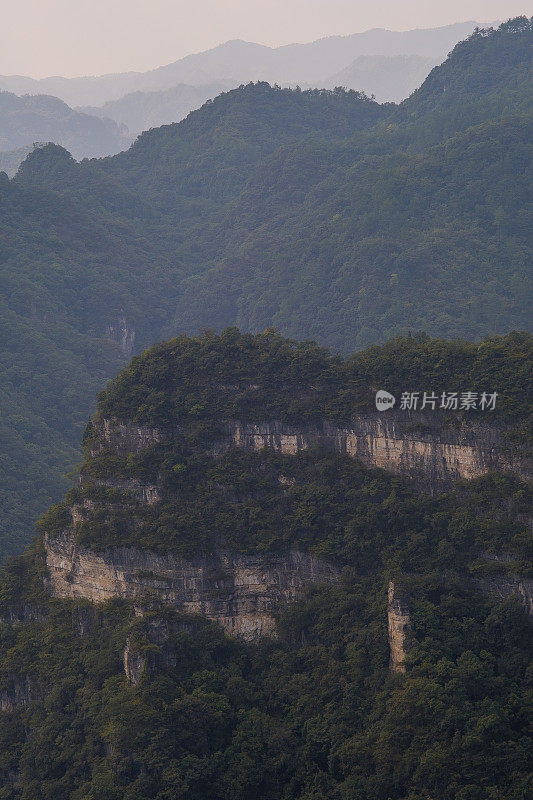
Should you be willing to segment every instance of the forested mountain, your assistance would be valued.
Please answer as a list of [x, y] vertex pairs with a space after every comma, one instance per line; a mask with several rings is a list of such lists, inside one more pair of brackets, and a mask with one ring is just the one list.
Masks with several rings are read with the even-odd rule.
[[[450, 411], [454, 421], [439, 419], [435, 447], [461, 424], [463, 454], [467, 428], [480, 454], [501, 426], [510, 434], [528, 410], [524, 378], [531, 376], [532, 336], [513, 334], [478, 344], [432, 340], [424, 336], [400, 338], [343, 360], [309, 342], [291, 342], [271, 331], [255, 336], [230, 329], [192, 339], [181, 336], [138, 355], [105, 391], [84, 437], [85, 455], [78, 484], [40, 520], [41, 535], [29, 551], [7, 564], [0, 574], [0, 797], [4, 800], [476, 800], [527, 800], [530, 776], [528, 681], [530, 676], [532, 580], [528, 579], [530, 488], [517, 474], [485, 473], [445, 490], [435, 482], [432, 495], [417, 491], [413, 480], [368, 466], [331, 446], [305, 447], [302, 432], [326, 418], [330, 425], [354, 422], [376, 376], [388, 387], [489, 388], [501, 392], [497, 411]], [[299, 448], [275, 435], [261, 447], [228, 435], [230, 421], [280, 429], [280, 417], [301, 435]], [[404, 436], [411, 456], [428, 436], [418, 414], [407, 415], [391, 434], [397, 447]], [[391, 412], [362, 408], [367, 423], [377, 416], [382, 436]], [[521, 435], [507, 442], [515, 454], [525, 452]]]
[[100, 107], [94, 106], [81, 107], [79, 111], [99, 117], [113, 119], [120, 125], [125, 125], [133, 139], [143, 131], [166, 124], [181, 121], [193, 110], [198, 108], [208, 100], [214, 98], [219, 94], [228, 89], [234, 88], [232, 84], [219, 82], [195, 86], [180, 84], [166, 90], [150, 92], [135, 92], [127, 94], [117, 100], [107, 102]]
[[[108, 101], [101, 106], [81, 106], [78, 110], [98, 117], [112, 119], [120, 126], [125, 125], [132, 139], [143, 131], [182, 120], [192, 111], [224, 91], [237, 87], [240, 81], [234, 79], [216, 83], [196, 85], [181, 84], [166, 90], [147, 92], [139, 91], [127, 94], [117, 100]], [[364, 92], [368, 95], [374, 95], [378, 102], [394, 101], [399, 103], [420, 85], [438, 60], [421, 56], [361, 56], [345, 69], [322, 81], [315, 81], [322, 88], [332, 89], [340, 87]], [[301, 82], [307, 88], [312, 84]]]
[[[410, 120], [423, 120], [423, 127], [437, 128], [440, 135], [469, 126], [519, 113], [530, 114], [532, 102], [530, 88], [532, 77], [531, 56], [532, 38], [531, 27], [526, 18], [517, 18], [501, 25], [496, 33], [480, 30], [469, 39], [456, 45], [449, 57], [441, 66], [435, 68], [417, 91], [402, 104], [402, 113]], [[468, 96], [469, 108], [465, 109], [465, 100]]]
[[83, 105], [98, 106], [137, 91], [148, 92], [169, 89], [183, 83], [196, 86], [223, 81], [232, 85], [260, 80], [285, 84], [321, 84], [332, 75], [347, 67], [361, 55], [382, 56], [415, 55], [442, 61], [457, 42], [472, 33], [478, 23], [463, 22], [432, 29], [420, 29], [399, 32], [377, 29], [346, 36], [331, 36], [306, 44], [296, 44], [273, 48], [240, 40], [229, 41], [207, 51], [187, 56], [174, 63], [142, 73], [132, 72], [91, 77], [70, 78], [52, 77], [38, 80], [21, 76], [0, 76], [0, 88], [19, 94], [49, 94], [61, 98], [70, 105], [77, 106]]
[[[0, 184], [2, 251], [3, 396], [10, 401], [2, 420], [6, 459], [2, 467], [4, 553], [14, 550], [30, 535], [32, 518], [59, 492], [59, 474], [72, 466], [80, 431], [96, 391], [130, 353], [173, 333], [237, 324], [253, 332], [273, 325], [295, 338], [313, 338], [344, 353], [421, 327], [433, 335], [480, 337], [527, 326], [526, 305], [529, 230], [527, 165], [530, 153], [530, 95], [531, 23], [523, 18], [489, 32], [478, 32], [456, 50], [402, 106], [380, 105], [355, 92], [291, 91], [254, 83], [219, 96], [180, 123], [145, 132], [129, 150], [112, 158], [76, 163], [60, 146], [41, 147], [28, 156], [15, 180]], [[30, 460], [36, 473], [28, 479]]]
[[29, 146], [36, 142], [47, 142], [52, 141], [67, 148], [75, 158], [98, 157], [115, 153], [129, 144], [129, 140], [114, 121], [108, 118], [99, 119], [72, 109], [65, 103], [56, 97], [41, 95], [19, 97], [9, 92], [0, 92], [0, 151], [10, 151]]

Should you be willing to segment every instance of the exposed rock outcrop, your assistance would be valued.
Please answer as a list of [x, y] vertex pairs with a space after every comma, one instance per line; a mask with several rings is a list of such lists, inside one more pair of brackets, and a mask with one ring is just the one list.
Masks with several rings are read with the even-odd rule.
[[25, 602], [21, 602], [14, 605], [8, 606], [0, 616], [0, 623], [9, 624], [31, 623], [33, 622], [40, 623], [45, 620], [47, 613], [46, 609], [31, 603]]
[[295, 549], [283, 555], [242, 555], [219, 551], [215, 555], [186, 560], [171, 554], [159, 555], [134, 548], [119, 548], [99, 553], [79, 547], [69, 532], [60, 537], [46, 539], [47, 566], [49, 570], [48, 587], [53, 596], [67, 598], [84, 598], [96, 602], [115, 597], [130, 599], [151, 595], [177, 610], [202, 615], [219, 623], [227, 633], [249, 640], [263, 635], [275, 635], [274, 613], [281, 604], [301, 600], [308, 585], [334, 582], [339, 577], [336, 567]]
[[177, 617], [164, 618], [152, 613], [146, 619], [144, 610], [137, 606], [135, 609], [136, 617], [131, 626], [132, 635], [127, 637], [123, 655], [124, 671], [129, 682], [135, 686], [144, 672], [148, 678], [152, 676], [161, 668], [174, 668], [178, 662], [179, 654], [172, 639], [173, 634], [185, 632], [191, 634], [196, 633], [203, 623], [191, 617]]
[[533, 579], [510, 575], [508, 576], [503, 575], [501, 576], [493, 576], [489, 578], [479, 578], [475, 580], [475, 584], [486, 594], [505, 600], [512, 597], [516, 598], [521, 602], [525, 609], [528, 616], [533, 616]]
[[[90, 517], [95, 508], [94, 501], [87, 499], [71, 508], [72, 524], [61, 536], [45, 537], [50, 592], [57, 597], [84, 598], [96, 602], [115, 597], [132, 599], [149, 594], [177, 610], [202, 615], [221, 624], [227, 633], [248, 639], [275, 634], [274, 611], [284, 603], [301, 600], [307, 585], [335, 581], [339, 572], [332, 566], [296, 549], [284, 554], [242, 555], [220, 550], [213, 555], [187, 560], [171, 554], [160, 555], [129, 546], [98, 552], [76, 545], [76, 524]], [[492, 469], [511, 469], [526, 476], [526, 464], [501, 447], [501, 431], [477, 421], [445, 425], [440, 414], [419, 415], [415, 420], [405, 413], [391, 411], [353, 418], [349, 427], [339, 427], [330, 422], [296, 425], [278, 422], [221, 421], [216, 438], [203, 451], [215, 459], [231, 448], [258, 451], [268, 449], [291, 455], [317, 446], [358, 458], [363, 462], [415, 478], [417, 483], [433, 491], [460, 478], [473, 478]], [[179, 426], [162, 430], [115, 418], [102, 420], [92, 429], [91, 444], [93, 456], [110, 450], [121, 456], [139, 453], [148, 448], [180, 439], [187, 431]], [[389, 589], [389, 635], [391, 647], [391, 669], [402, 672], [405, 655], [405, 636], [410, 623], [408, 609], [400, 590], [391, 585]], [[134, 479], [98, 479], [96, 484], [125, 492], [138, 503], [152, 505], [161, 501], [161, 487]], [[518, 594], [530, 609], [533, 605], [531, 588], [525, 580], [514, 586], [502, 579], [491, 587], [478, 585], [485, 591], [503, 595]], [[134, 676], [141, 668], [128, 648], [125, 667]], [[280, 475], [280, 487], [290, 486], [292, 479]]]
[[123, 663], [126, 676], [129, 682], [133, 685], [137, 685], [146, 666], [146, 658], [144, 655], [133, 650], [130, 638], [128, 636], [123, 654]]
[[[287, 454], [294, 454], [315, 447], [321, 447], [358, 458], [368, 466], [378, 467], [416, 479], [417, 483], [431, 490], [448, 485], [459, 479], [472, 479], [492, 470], [512, 471], [524, 478], [531, 478], [531, 466], [525, 458], [519, 457], [505, 445], [504, 438], [499, 429], [477, 421], [452, 424], [438, 412], [417, 414], [416, 418], [408, 412], [387, 412], [357, 416], [346, 426], [338, 426], [326, 420], [319, 423], [295, 425], [277, 421], [261, 422], [226, 421], [220, 424], [221, 432], [210, 451], [215, 455], [233, 447], [251, 451], [258, 451], [266, 448]], [[98, 442], [94, 451], [103, 446], [109, 447], [121, 455], [138, 452], [154, 444], [180, 436], [182, 432], [178, 426], [172, 431], [164, 431], [114, 419], [105, 419], [98, 428]]]
[[10, 686], [0, 691], [0, 711], [13, 711], [18, 707], [26, 705], [34, 699], [34, 682], [27, 676], [13, 676], [10, 682]]
[[390, 671], [398, 673], [404, 673], [408, 631], [411, 629], [411, 621], [407, 595], [395, 582], [390, 581], [388, 589], [388, 632], [390, 655]]
[[104, 419], [97, 429], [97, 436], [91, 451], [93, 455], [98, 453], [104, 447], [112, 449], [119, 455], [127, 455], [131, 453], [137, 453], [155, 444], [162, 443], [168, 439], [168, 434], [158, 429], [139, 425], [133, 422], [114, 419]]
[[105, 333], [107, 337], [115, 341], [119, 344], [120, 348], [124, 354], [129, 358], [132, 354], [135, 341], [136, 333], [132, 326], [130, 327], [123, 312], [121, 313], [117, 319], [107, 327]]

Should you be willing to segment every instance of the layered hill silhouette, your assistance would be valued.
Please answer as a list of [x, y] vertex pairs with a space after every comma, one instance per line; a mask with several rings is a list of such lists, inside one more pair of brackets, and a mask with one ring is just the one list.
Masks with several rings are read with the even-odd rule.
[[32, 519], [61, 489], [60, 475], [72, 465], [80, 431], [95, 392], [131, 353], [172, 334], [236, 324], [254, 332], [272, 326], [295, 338], [313, 338], [343, 353], [419, 328], [435, 336], [475, 338], [525, 327], [529, 230], [526, 169], [531, 134], [529, 85], [531, 22], [521, 17], [493, 31], [480, 31], [456, 47], [445, 63], [433, 70], [421, 88], [400, 106], [381, 105], [354, 91], [294, 91], [252, 83], [217, 97], [180, 123], [145, 132], [129, 150], [111, 158], [76, 163], [64, 148], [47, 146], [30, 153], [14, 181], [1, 182], [2, 234], [7, 243], [2, 259], [3, 396], [7, 406], [2, 418], [4, 444], [4, 552], [15, 551], [30, 534]]
[[38, 80], [19, 76], [0, 76], [0, 87], [19, 94], [34, 93], [55, 95], [71, 105], [99, 105], [136, 91], [149, 92], [173, 88], [179, 84], [200, 85], [223, 81], [234, 83], [264, 80], [274, 83], [314, 84], [318, 81], [322, 82], [348, 66], [357, 58], [364, 55], [379, 56], [414, 55], [441, 61], [459, 40], [471, 34], [479, 23], [464, 22], [433, 29], [422, 29], [400, 32], [378, 29], [345, 36], [331, 36], [306, 44], [296, 44], [275, 48], [239, 40], [232, 40], [202, 53], [192, 54], [172, 63], [144, 73], [133, 72], [76, 78], [51, 77]]
[[[463, 23], [442, 28], [397, 33], [384, 30], [377, 30], [345, 37], [329, 37], [307, 44], [274, 49], [241, 41], [231, 41], [205, 52], [189, 56], [175, 63], [144, 73], [131, 73], [78, 79], [50, 78], [38, 80], [16, 76], [0, 76], [0, 89], [12, 89], [20, 98], [4, 91], [0, 109], [0, 129], [1, 165], [12, 177], [25, 155], [24, 150], [36, 142], [53, 142], [67, 148], [76, 159], [111, 155], [128, 147], [141, 131], [182, 120], [191, 111], [222, 92], [253, 80], [264, 80], [289, 86], [333, 88], [340, 86], [375, 95], [378, 101], [401, 101], [420, 85], [432, 66], [440, 62], [459, 39], [474, 28], [474, 23]], [[87, 116], [99, 118], [101, 122], [92, 122]], [[62, 100], [76, 107], [70, 109]]]
[[[245, 77], [241, 80], [228, 78], [223, 82], [189, 85], [181, 83], [168, 89], [157, 91], [138, 91], [129, 93], [116, 100], [110, 100], [100, 106], [79, 106], [78, 111], [99, 117], [112, 119], [120, 126], [126, 126], [132, 139], [142, 132], [151, 128], [180, 121], [206, 101], [214, 98], [223, 91], [235, 88], [242, 82], [247, 83]], [[359, 56], [352, 64], [324, 80], [300, 81], [302, 88], [316, 87], [333, 89], [340, 87], [364, 92], [375, 97], [378, 102], [401, 101], [419, 87], [431, 69], [441, 59], [415, 55], [381, 56]]]
[[98, 117], [114, 119], [118, 124], [126, 126], [132, 139], [146, 130], [182, 120], [193, 110], [200, 107], [208, 100], [212, 99], [224, 91], [235, 87], [233, 83], [227, 82], [215, 82], [197, 86], [184, 84], [179, 84], [168, 89], [157, 92], [132, 92], [116, 100], [111, 100], [100, 106], [90, 106], [82, 107], [78, 110]]
[[115, 153], [126, 147], [131, 141], [123, 130], [110, 118], [99, 119], [72, 109], [67, 104], [55, 97], [43, 95], [28, 95], [20, 97], [8, 92], [0, 92], [0, 154], [16, 151], [32, 146], [35, 142], [44, 143], [52, 141], [67, 148], [75, 158], [98, 157]]
[[441, 59], [417, 55], [376, 56], [372, 55], [365, 55], [357, 58], [348, 66], [328, 78], [322, 85], [326, 88], [334, 88], [338, 86], [342, 86], [348, 89], [361, 90], [370, 95], [374, 95], [377, 102], [400, 102], [411, 94], [415, 89], [419, 87], [434, 66], [438, 64]]

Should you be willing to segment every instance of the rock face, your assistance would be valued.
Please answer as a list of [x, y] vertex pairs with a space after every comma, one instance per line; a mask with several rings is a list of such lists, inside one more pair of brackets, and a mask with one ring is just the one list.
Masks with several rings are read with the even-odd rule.
[[[221, 426], [221, 435], [212, 448], [213, 455], [233, 447], [253, 451], [270, 449], [290, 455], [318, 446], [358, 458], [368, 466], [378, 467], [413, 478], [422, 486], [431, 490], [448, 485], [459, 479], [472, 479], [492, 470], [512, 471], [525, 478], [531, 477], [531, 465], [505, 448], [502, 433], [497, 429], [477, 421], [455, 425], [445, 424], [441, 413], [417, 414], [416, 419], [409, 412], [389, 411], [370, 415], [354, 417], [349, 426], [339, 427], [328, 421], [310, 425], [293, 425], [277, 421], [261, 422], [225, 421]], [[166, 432], [108, 418], [99, 427], [99, 441], [122, 455], [139, 451], [151, 445], [180, 435], [180, 428]]]
[[44, 621], [47, 613], [45, 609], [37, 606], [31, 603], [24, 602], [6, 607], [4, 614], [0, 616], [0, 623], [7, 624], [16, 624], [34, 622], [40, 623]]
[[[123, 653], [123, 664], [126, 677], [132, 685], [137, 685], [144, 673], [148, 678], [157, 673], [161, 667], [166, 668], [175, 668], [179, 658], [179, 652], [172, 640], [172, 634], [186, 632], [190, 634], [197, 632], [201, 624], [192, 618], [180, 618], [170, 620], [151, 614], [147, 619], [143, 610], [137, 606], [135, 610], [135, 618], [131, 626], [132, 633], [136, 633], [136, 639], [131, 635], [127, 637]], [[138, 645], [140, 636], [142, 644]]]
[[179, 611], [202, 615], [219, 623], [228, 634], [250, 640], [260, 636], [275, 634], [274, 612], [281, 604], [302, 599], [307, 585], [334, 582], [338, 576], [337, 568], [296, 549], [283, 555], [240, 555], [220, 551], [212, 556], [186, 560], [170, 554], [163, 556], [133, 548], [119, 548], [99, 553], [78, 547], [68, 531], [64, 536], [45, 540], [49, 573], [48, 588], [53, 596], [65, 598], [84, 598], [96, 602], [115, 597], [133, 599], [151, 595]]
[[528, 616], [533, 617], [533, 579], [510, 575], [476, 579], [475, 583], [484, 593], [503, 600], [513, 597], [518, 599], [524, 607]]
[[390, 655], [390, 671], [398, 673], [405, 673], [406, 644], [407, 634], [411, 627], [410, 613], [406, 594], [391, 580], [388, 589], [388, 632]]
[[[150, 595], [179, 611], [199, 614], [218, 622], [227, 633], [250, 640], [263, 635], [275, 635], [275, 610], [285, 603], [301, 600], [308, 585], [336, 581], [338, 569], [296, 549], [282, 554], [242, 555], [219, 550], [212, 555], [187, 560], [172, 554], [160, 555], [133, 547], [114, 548], [99, 553], [76, 544], [74, 527], [95, 509], [93, 501], [71, 506], [72, 525], [59, 536], [45, 537], [49, 590], [55, 597], [82, 598], [97, 602], [115, 597], [132, 599]], [[510, 469], [526, 477], [528, 471], [525, 463], [502, 453], [501, 432], [477, 421], [452, 427], [437, 414], [418, 415], [416, 421], [406, 413], [390, 411], [354, 418], [348, 427], [339, 427], [328, 421], [297, 426], [274, 421], [266, 422], [222, 421], [216, 439], [203, 452], [215, 459], [232, 447], [252, 451], [270, 449], [291, 455], [317, 446], [358, 458], [368, 465], [380, 467], [414, 478], [418, 484], [435, 492], [460, 478], [473, 478], [493, 469]], [[182, 437], [185, 429], [162, 430], [112, 418], [97, 423], [91, 438], [93, 456], [110, 450], [120, 456], [128, 456]], [[391, 585], [389, 589], [389, 633], [392, 671], [402, 672], [405, 655], [405, 635], [410, 623], [408, 609], [400, 590]], [[98, 480], [99, 485], [125, 491], [139, 503], [154, 506], [161, 501], [160, 487], [135, 480]], [[531, 588], [522, 581], [520, 586], [479, 587], [502, 595], [518, 594], [530, 609], [533, 605]], [[125, 650], [125, 669], [133, 683], [143, 667], [129, 648]]]
[[120, 455], [126, 455], [130, 453], [137, 453], [153, 445], [164, 442], [168, 437], [164, 432], [157, 429], [138, 425], [129, 421], [120, 421], [116, 419], [104, 419], [98, 429], [98, 440], [92, 452], [96, 453], [103, 447], [108, 447]]
[[13, 711], [18, 707], [26, 705], [34, 699], [33, 686], [33, 682], [28, 676], [13, 676], [9, 687], [0, 692], [0, 711]]
[[121, 350], [127, 357], [131, 356], [135, 342], [136, 331], [131, 327], [130, 327], [123, 313], [121, 313], [117, 320], [108, 326], [107, 327], [105, 333], [107, 337], [115, 341], [119, 344]]
[[429, 487], [463, 478], [470, 479], [481, 475], [492, 469], [511, 469], [522, 471], [521, 466], [501, 456], [498, 436], [493, 429], [477, 427], [445, 428], [437, 424], [427, 415], [423, 423], [418, 419], [415, 427], [400, 415], [378, 415], [354, 418], [350, 427], [339, 428], [326, 421], [314, 428], [299, 429], [279, 423], [247, 424], [233, 423], [230, 427], [231, 445], [255, 450], [269, 448], [291, 454], [318, 445], [358, 458], [365, 464], [416, 478]]
[[130, 638], [128, 636], [123, 654], [123, 659], [124, 671], [129, 682], [133, 685], [137, 685], [146, 666], [146, 657], [139, 653], [133, 651]]

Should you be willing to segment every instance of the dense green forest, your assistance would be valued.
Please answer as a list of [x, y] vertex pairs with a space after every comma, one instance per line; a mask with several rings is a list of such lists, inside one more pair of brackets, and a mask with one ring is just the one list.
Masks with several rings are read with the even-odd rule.
[[[421, 494], [402, 479], [334, 453], [205, 452], [205, 426], [232, 412], [266, 420], [288, 405], [286, 391], [296, 398], [293, 413], [299, 419], [324, 408], [329, 395], [332, 413], [354, 380], [364, 403], [364, 385], [375, 373], [386, 382], [447, 384], [462, 379], [507, 389], [508, 411], [521, 419], [527, 407], [515, 368], [531, 359], [531, 337], [520, 333], [475, 344], [403, 337], [342, 360], [309, 341], [298, 344], [271, 332], [254, 336], [233, 329], [192, 339], [180, 337], [138, 356], [101, 395], [95, 421], [108, 412], [160, 424], [165, 407], [182, 426], [179, 437], [123, 458], [109, 450], [91, 450], [92, 426], [87, 427], [83, 483], [68, 492], [67, 504], [92, 499], [91, 513], [73, 526], [78, 543], [95, 548], [129, 545], [188, 556], [222, 547], [238, 553], [283, 553], [296, 546], [340, 567], [339, 582], [309, 589], [305, 600], [277, 612], [278, 638], [247, 643], [226, 637], [215, 624], [165, 608], [149, 597], [99, 604], [50, 598], [42, 588], [46, 569], [42, 539], [3, 567], [0, 583], [0, 800], [373, 800], [526, 800], [530, 787], [531, 750], [528, 735], [531, 626], [521, 601], [497, 591], [503, 580], [525, 582], [531, 570], [531, 540], [524, 519], [531, 505], [530, 487], [512, 475], [489, 474], [437, 495]], [[393, 578], [408, 598], [412, 624], [405, 673], [390, 672], [387, 633], [387, 584]], [[154, 505], [133, 509], [120, 480], [157, 481], [163, 498]], [[45, 514], [40, 527], [52, 537], [73, 522], [64, 504]], [[122, 661], [125, 645], [147, 661], [138, 683], [129, 684]], [[254, 380], [254, 402], [245, 402], [250, 380]], [[14, 708], [16, 693], [27, 700]], [[209, 391], [218, 384], [220, 401]], [[154, 641], [153, 629], [166, 633]]]
[[[363, 468], [359, 462], [317, 449], [294, 456], [231, 451], [214, 461], [209, 450], [223, 435], [226, 420], [276, 420], [303, 423], [326, 419], [347, 424], [355, 412], [372, 412], [375, 391], [371, 388], [377, 375], [386, 385], [430, 386], [438, 392], [463, 380], [476, 391], [488, 385], [498, 392], [500, 409], [490, 413], [477, 412], [478, 420], [509, 428], [512, 445], [527, 453], [531, 436], [529, 423], [533, 368], [533, 337], [528, 334], [512, 334], [473, 345], [465, 342], [448, 342], [422, 337], [395, 340], [355, 354], [345, 361], [311, 342], [295, 343], [272, 332], [252, 336], [229, 328], [219, 336], [209, 332], [198, 338], [182, 337], [157, 345], [138, 357], [101, 393], [96, 414], [85, 429], [82, 482], [68, 492], [63, 502], [52, 506], [38, 523], [42, 532], [54, 536], [70, 525], [70, 506], [92, 507], [75, 528], [77, 542], [96, 549], [134, 545], [162, 553], [173, 551], [188, 558], [223, 546], [242, 553], [277, 551], [298, 545], [322, 557], [354, 566], [362, 574], [381, 564], [381, 550], [404, 570], [435, 568], [434, 540], [444, 519], [437, 550], [446, 555], [437, 562], [440, 570], [467, 566], [477, 548], [514, 550], [516, 559], [527, 561], [527, 537], [508, 523], [513, 496], [526, 514], [530, 497], [526, 484], [482, 480], [460, 498], [454, 493], [430, 500], [403, 486], [399, 478]], [[109, 417], [162, 428], [166, 440], [136, 454], [121, 455], [99, 441], [99, 423]], [[105, 481], [158, 485], [160, 500], [154, 506], [140, 502], [133, 493]], [[462, 539], [460, 557], [448, 537], [458, 515], [468, 529], [469, 543]], [[477, 413], [471, 410], [452, 412], [451, 426]], [[430, 556], [422, 543], [432, 530]], [[291, 488], [279, 484], [280, 474]]]
[[[81, 603], [47, 600], [31, 589], [32, 568], [19, 561], [12, 563], [2, 578], [3, 604], [21, 599], [20, 584], [24, 584], [26, 597], [39, 600], [43, 621], [0, 627], [0, 687], [10, 691], [14, 674], [30, 678], [35, 701], [13, 712], [0, 713], [0, 798], [9, 800], [250, 800], [518, 800], [529, 797], [530, 743], [527, 733], [529, 709], [527, 686], [531, 628], [518, 601], [487, 598], [452, 575], [445, 580], [433, 571], [408, 578], [414, 633], [406, 676], [388, 672], [384, 575], [362, 576], [347, 567], [338, 586], [312, 591], [306, 602], [279, 615], [280, 640], [248, 645], [225, 638], [216, 625], [158, 610], [136, 621], [128, 603], [113, 601], [94, 610]], [[152, 670], [134, 687], [128, 685], [120, 659], [127, 636], [134, 647], [151, 656]], [[166, 620], [172, 635], [166, 649], [179, 655], [176, 666], [168, 666], [165, 650], [149, 642], [147, 628], [153, 618]], [[443, 516], [460, 549], [465, 530], [460, 519]]]
[[[379, 564], [381, 547], [405, 566], [423, 562], [427, 555], [422, 545], [427, 524], [436, 533], [442, 515], [455, 515], [457, 498], [447, 496], [431, 502], [401, 488], [399, 479], [365, 469], [348, 457], [341, 458], [320, 450], [292, 455], [231, 452], [214, 462], [208, 451], [224, 434], [224, 423], [229, 420], [282, 421], [302, 424], [324, 419], [347, 424], [356, 412], [374, 413], [375, 378], [394, 389], [403, 384], [415, 390], [425, 386], [439, 393], [464, 384], [480, 394], [487, 386], [498, 393], [498, 408], [491, 412], [455, 411], [440, 424], [456, 426], [466, 417], [502, 427], [510, 438], [507, 446], [527, 452], [531, 438], [529, 398], [533, 388], [533, 336], [515, 333], [476, 344], [433, 340], [423, 336], [392, 340], [381, 347], [375, 346], [344, 360], [311, 342], [295, 343], [271, 331], [254, 336], [229, 328], [220, 335], [208, 332], [197, 338], [182, 337], [157, 345], [134, 359], [101, 395], [95, 416], [87, 426], [84, 438], [85, 459], [81, 467], [82, 482], [70, 490], [62, 503], [52, 506], [38, 523], [42, 531], [54, 536], [69, 525], [71, 504], [96, 506], [75, 528], [78, 542], [97, 549], [134, 545], [162, 553], [173, 551], [188, 558], [221, 546], [247, 553], [278, 550], [297, 544], [322, 557], [349, 563], [364, 571]], [[101, 447], [99, 425], [105, 418], [116, 418], [163, 430], [166, 440], [138, 454], [119, 455], [112, 447]], [[468, 524], [472, 547], [493, 547], [491, 524], [500, 514], [497, 503], [473, 504]], [[100, 481], [124, 481], [158, 486], [160, 501], [152, 506], [141, 503], [129, 489], [102, 486]], [[505, 508], [495, 541], [498, 546], [517, 547], [517, 558], [526, 559], [525, 540], [512, 538], [511, 529], [504, 526], [509, 507]], [[465, 521], [472, 498], [462, 498], [459, 513]], [[390, 510], [385, 501], [393, 492], [403, 499]], [[279, 474], [290, 484], [290, 489], [280, 488]], [[522, 486], [523, 500], [527, 512], [527, 490]], [[511, 536], [507, 542], [502, 539], [504, 529]], [[438, 567], [452, 566], [443, 560]]]
[[431, 336], [475, 339], [528, 327], [527, 308], [530, 213], [527, 173], [531, 136], [531, 21], [519, 17], [496, 30], [480, 31], [459, 45], [413, 96], [400, 105], [380, 105], [356, 92], [284, 90], [261, 83], [226, 92], [181, 122], [147, 132], [126, 152], [111, 158], [76, 163], [62, 147], [50, 146], [31, 152], [14, 180], [0, 179], [0, 294], [2, 421], [0, 556], [16, 551], [30, 538], [34, 519], [67, 486], [63, 475], [74, 466], [82, 428], [97, 392], [132, 354], [160, 339], [205, 327], [219, 330], [230, 324], [255, 332], [273, 326], [294, 339], [311, 338], [344, 354], [410, 331], [426, 330]]
[[[531, 413], [530, 396], [533, 389], [533, 336], [526, 332], [488, 338], [477, 344], [461, 340], [449, 341], [431, 338], [424, 334], [392, 339], [381, 346], [374, 345], [345, 359], [310, 341], [298, 342], [286, 339], [272, 329], [253, 335], [228, 327], [220, 335], [208, 330], [198, 337], [182, 336], [153, 346], [134, 358], [100, 395], [95, 420], [99, 421], [106, 417], [128, 419], [150, 426], [161, 427], [212, 419], [306, 421], [323, 418], [348, 423], [355, 412], [374, 412], [375, 386], [382, 385], [399, 394], [404, 389], [421, 392], [429, 389], [439, 393], [463, 386], [479, 393], [489, 389], [498, 393], [498, 408], [483, 421], [503, 425], [518, 419], [527, 419]], [[458, 410], [458, 418], [464, 417], [466, 412]]]

